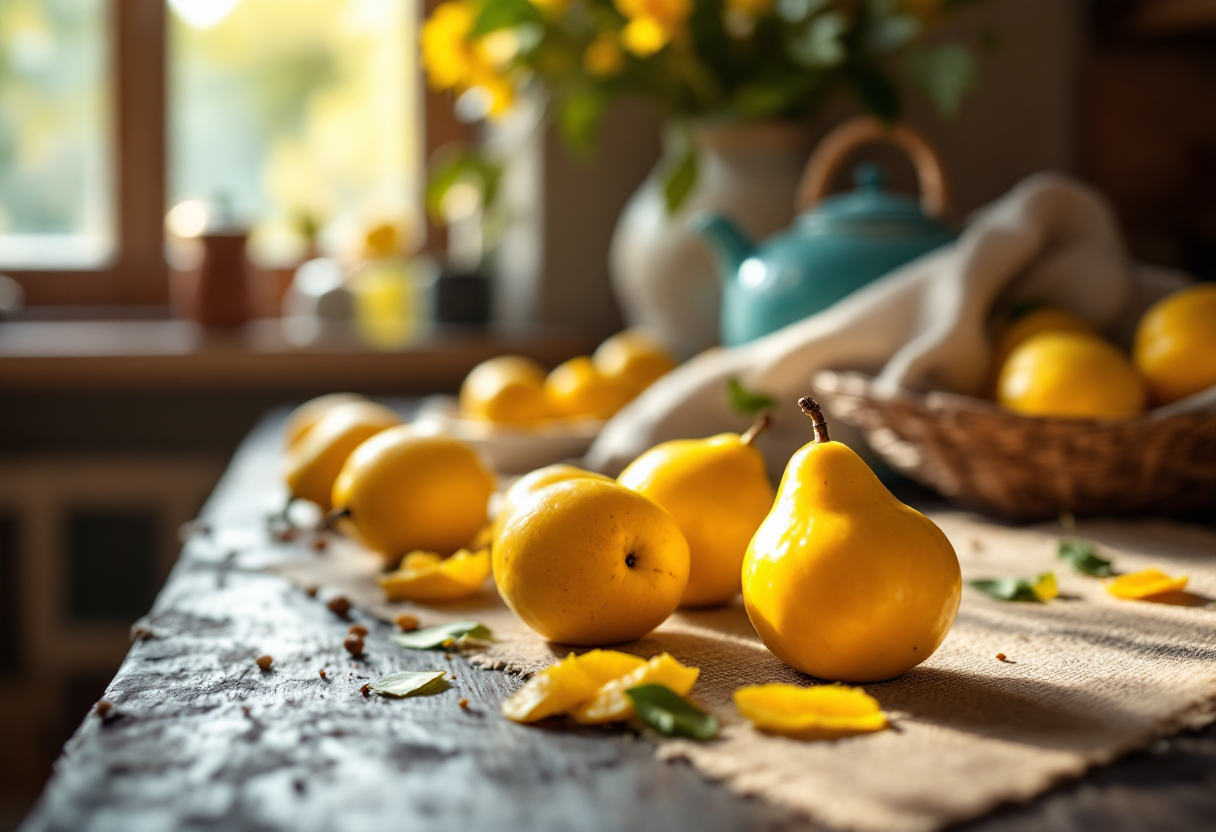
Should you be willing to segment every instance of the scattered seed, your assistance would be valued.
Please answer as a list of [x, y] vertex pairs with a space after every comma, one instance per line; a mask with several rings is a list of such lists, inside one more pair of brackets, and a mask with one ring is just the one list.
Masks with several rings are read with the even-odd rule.
[[351, 604], [344, 596], [338, 595], [328, 601], [327, 606], [330, 611], [339, 616], [345, 617], [349, 612]]
[[312, 543], [312, 548], [317, 551], [323, 551], [328, 548], [329, 542], [327, 538], [321, 537], [314, 537]]
[[1006, 654], [1002, 653], [997, 653], [995, 656], [996, 659], [1002, 662], [1007, 662], [1008, 660]]
[[319, 591], [319, 587], [314, 585], [308, 587], [304, 590], [307, 595], [311, 597], [315, 598]]
[[369, 697], [371, 690], [370, 685], [366, 684], [360, 688], [360, 691], [365, 698]]
[[970, 541], [970, 546], [972, 551], [977, 552], [983, 551], [984, 548], [983, 543], [979, 538], [972, 538]]
[[262, 655], [257, 658], [256, 661], [257, 666], [263, 671], [269, 670], [273, 662], [272, 656], [268, 655]]
[[100, 718], [104, 721], [113, 707], [112, 703], [102, 700], [95, 704], [95, 712], [99, 718]]
[[352, 633], [345, 638], [344, 642], [344, 646], [352, 656], [358, 657], [363, 655], [364, 651], [364, 642], [362, 636]]
[[348, 633], [360, 636], [360, 637], [368, 635], [368, 628], [360, 624], [355, 623], [350, 626]]
[[320, 668], [319, 673], [320, 678], [325, 679], [327, 679], [327, 673], [325, 669], [321, 669]]
[[409, 613], [401, 613], [395, 617], [394, 622], [401, 630], [407, 632], [417, 630], [419, 626], [419, 620], [417, 616]]
[[468, 698], [463, 698], [459, 700], [458, 704], [461, 709], [468, 711], [470, 706]]

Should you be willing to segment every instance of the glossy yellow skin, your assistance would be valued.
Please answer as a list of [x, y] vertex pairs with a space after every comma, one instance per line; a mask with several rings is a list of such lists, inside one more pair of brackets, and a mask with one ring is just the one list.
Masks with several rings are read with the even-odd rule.
[[604, 341], [592, 356], [592, 363], [604, 376], [621, 384], [628, 392], [630, 398], [639, 394], [659, 378], [676, 367], [678, 363], [657, 339], [640, 329], [635, 328], [620, 332]]
[[1216, 385], [1216, 284], [1206, 283], [1182, 289], [1155, 303], [1144, 315], [1138, 324], [1133, 351], [1134, 362], [1147, 384], [1151, 402], [1156, 406], [1171, 403]]
[[285, 447], [292, 448], [327, 414], [337, 405], [367, 401], [365, 397], [351, 393], [333, 393], [320, 396], [303, 403], [292, 411], [285, 422], [283, 432]]
[[743, 596], [749, 617], [766, 646], [785, 663], [808, 675], [829, 681], [870, 682], [895, 678], [929, 657], [947, 636], [962, 597], [959, 563], [950, 542], [932, 521], [898, 501], [849, 447], [837, 442], [805, 445], [789, 461], [773, 508], [750, 543], [743, 565]]
[[654, 629], [676, 610], [689, 576], [688, 546], [676, 523], [666, 511], [640, 495], [614, 482], [582, 477], [546, 486], [515, 507], [492, 551], [493, 572], [501, 597], [523, 622], [549, 640], [565, 644], [594, 646], [618, 643], [638, 638]]
[[401, 424], [400, 415], [388, 408], [366, 400], [334, 405], [289, 450], [284, 460], [283, 477], [293, 497], [311, 501], [327, 511], [332, 507], [331, 496], [333, 485], [348, 457], [361, 443], [382, 431]]
[[610, 481], [608, 476], [562, 463], [557, 463], [531, 472], [517, 479], [505, 493], [501, 504], [492, 524], [491, 533], [491, 543], [497, 539], [512, 509], [533, 494], [548, 485], [573, 479], [589, 478]]
[[1016, 318], [1003, 332], [996, 345], [993, 365], [998, 372], [1013, 350], [1030, 338], [1043, 332], [1067, 332], [1098, 336], [1097, 331], [1085, 320], [1067, 311], [1053, 307], [1041, 307]]
[[457, 439], [437, 434], [420, 432], [412, 426], [404, 425], [382, 432], [358, 447], [345, 464], [333, 487], [333, 505], [351, 512], [347, 522], [367, 547], [382, 554], [390, 564], [416, 549], [447, 555], [469, 544], [487, 521], [487, 504], [496, 486], [495, 477], [471, 448]]
[[681, 602], [681, 607], [702, 607], [726, 603], [741, 591], [741, 567], [749, 542], [773, 505], [775, 495], [761, 452], [743, 442], [738, 434], [728, 433], [704, 439], [667, 441], [648, 450], [627, 467], [618, 478], [619, 483], [638, 492], [665, 508], [675, 519], [688, 542], [690, 554], [690, 577]]
[[466, 418], [481, 419], [497, 423], [530, 426], [551, 416], [544, 392], [546, 371], [540, 364], [522, 356], [500, 356], [481, 363], [470, 372], [462, 384], [459, 400], [461, 412]]
[[616, 413], [631, 397], [629, 391], [620, 383], [601, 374], [589, 357], [580, 356], [561, 364], [550, 373], [545, 382], [545, 395], [550, 409], [555, 415], [568, 418], [592, 418], [605, 419]]
[[998, 379], [997, 402], [1013, 411], [1033, 416], [1108, 419], [1128, 418], [1143, 412], [1146, 400], [1145, 386], [1135, 368], [1117, 347], [1095, 336], [1071, 333], [1050, 332], [1033, 336], [1015, 349], [1003, 366]]

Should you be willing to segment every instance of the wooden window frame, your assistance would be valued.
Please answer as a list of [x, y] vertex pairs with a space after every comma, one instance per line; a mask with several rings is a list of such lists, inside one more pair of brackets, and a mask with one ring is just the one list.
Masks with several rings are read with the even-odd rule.
[[[166, 67], [168, 33], [166, 0], [108, 0], [108, 23], [111, 46], [110, 60], [114, 179], [113, 190], [115, 254], [111, 261], [97, 269], [3, 269], [23, 286], [28, 306], [165, 306], [169, 303], [168, 270], [164, 254], [163, 222], [166, 211], [167, 140]], [[470, 139], [471, 129], [455, 119], [451, 95], [432, 91], [418, 79], [423, 91], [420, 117], [425, 132], [425, 157], [449, 141]], [[428, 248], [434, 250], [445, 244], [442, 229], [428, 225]], [[424, 0], [419, 5], [428, 13], [441, 0]]]

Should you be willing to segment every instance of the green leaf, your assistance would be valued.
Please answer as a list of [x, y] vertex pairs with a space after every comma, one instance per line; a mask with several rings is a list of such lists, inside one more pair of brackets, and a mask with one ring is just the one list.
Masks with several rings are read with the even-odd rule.
[[730, 407], [738, 415], [754, 416], [764, 410], [770, 409], [776, 406], [777, 400], [770, 395], [746, 389], [737, 378], [732, 377], [727, 380], [727, 389]]
[[1112, 561], [1099, 556], [1093, 543], [1082, 539], [1074, 538], [1067, 538], [1059, 541], [1057, 549], [1057, 557], [1066, 563], [1078, 573], [1098, 577], [1110, 577], [1115, 574], [1112, 565]]
[[591, 155], [594, 150], [596, 137], [609, 103], [609, 99], [602, 91], [587, 90], [572, 95], [563, 102], [558, 114], [558, 125], [563, 138], [576, 156], [585, 159]]
[[480, 11], [469, 33], [469, 37], [480, 37], [498, 30], [526, 24], [543, 22], [543, 18], [535, 5], [529, 0], [494, 0], [482, 4]]
[[944, 116], [953, 117], [957, 112], [963, 96], [976, 85], [976, 72], [974, 62], [967, 48], [958, 44], [945, 44], [939, 47], [908, 50], [907, 67], [911, 81]]
[[971, 587], [998, 600], [1009, 601], [1041, 602], [1045, 599], [1040, 595], [1050, 582], [1054, 589], [1054, 572], [1042, 573], [1032, 580], [1017, 578], [991, 578], [970, 580], [966, 583]]
[[428, 695], [440, 692], [448, 686], [438, 684], [444, 679], [445, 671], [411, 671], [399, 672], [370, 683], [368, 687], [373, 692], [381, 696], [401, 698], [416, 695]]
[[462, 640], [487, 641], [492, 639], [492, 632], [481, 623], [471, 620], [463, 620], [420, 630], [390, 635], [389, 640], [401, 647], [409, 649], [434, 649], [449, 646], [457, 646]]
[[790, 56], [795, 62], [808, 69], [825, 69], [838, 66], [846, 59], [848, 53], [842, 37], [847, 27], [844, 17], [836, 12], [827, 12], [814, 17], [804, 33], [790, 42], [789, 47]]
[[656, 684], [645, 684], [625, 690], [632, 703], [636, 714], [642, 722], [657, 732], [667, 736], [680, 736], [704, 741], [715, 737], [720, 726], [717, 718], [699, 709], [665, 686]]
[[695, 146], [690, 142], [686, 142], [680, 157], [676, 163], [668, 167], [664, 175], [664, 194], [668, 215], [674, 215], [684, 203], [695, 188], [698, 177], [698, 157]]

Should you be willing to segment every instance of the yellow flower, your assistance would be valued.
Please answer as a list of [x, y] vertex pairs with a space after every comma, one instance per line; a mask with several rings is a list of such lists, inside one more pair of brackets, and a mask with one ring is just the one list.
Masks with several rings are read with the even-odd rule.
[[616, 33], [604, 32], [599, 35], [588, 47], [584, 56], [584, 66], [587, 72], [598, 77], [606, 77], [614, 75], [620, 72], [623, 66], [623, 55]]
[[470, 88], [481, 88], [489, 97], [488, 117], [496, 120], [501, 118], [510, 112], [513, 107], [515, 99], [515, 92], [513, 84], [506, 78], [491, 72], [478, 75], [469, 85]]
[[432, 86], [438, 89], [447, 89], [459, 86], [471, 75], [477, 60], [467, 36], [475, 20], [477, 12], [473, 3], [462, 0], [454, 0], [438, 6], [423, 26], [420, 39], [423, 62]]
[[662, 49], [683, 26], [692, 11], [691, 0], [615, 0], [616, 8], [630, 21], [622, 32], [622, 42], [626, 49], [640, 57], [646, 57]]

